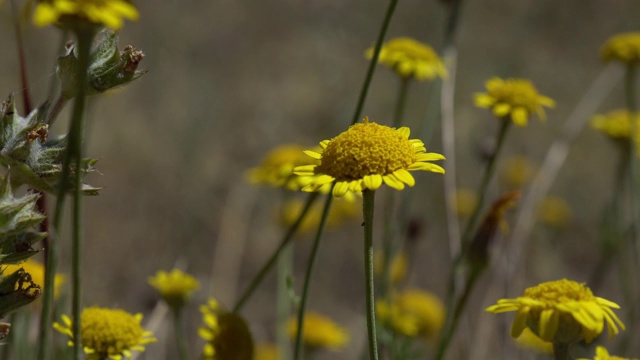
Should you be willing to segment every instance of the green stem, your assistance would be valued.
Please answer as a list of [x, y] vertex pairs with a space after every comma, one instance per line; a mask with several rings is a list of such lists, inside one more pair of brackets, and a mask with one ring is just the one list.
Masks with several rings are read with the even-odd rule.
[[393, 127], [398, 128], [402, 123], [404, 119], [404, 114], [406, 106], [407, 95], [410, 82], [411, 78], [409, 77], [400, 77], [400, 84], [397, 97], [396, 106], [394, 113], [393, 123]]
[[375, 191], [367, 190], [363, 190], [363, 197], [364, 236], [364, 254], [365, 266], [366, 288], [366, 307], [369, 353], [370, 360], [378, 360], [378, 354], [375, 318], [375, 305], [373, 255], [373, 231], [375, 195]]
[[571, 360], [570, 356], [569, 355], [569, 345], [567, 344], [561, 344], [553, 342], [553, 351], [554, 359], [557, 360]]
[[174, 330], [176, 338], [178, 349], [179, 355], [181, 360], [188, 360], [189, 358], [185, 327], [184, 324], [184, 318], [182, 309], [173, 309], [174, 325]]
[[276, 341], [280, 355], [280, 360], [290, 360], [290, 345], [287, 326], [287, 322], [291, 314], [291, 299], [288, 291], [287, 278], [292, 274], [293, 256], [293, 244], [289, 243], [283, 250], [277, 261], [277, 277], [276, 320]]
[[302, 354], [303, 346], [302, 342], [304, 330], [304, 321], [308, 296], [308, 292], [311, 278], [316, 260], [321, 238], [331, 205], [333, 197], [333, 185], [327, 196], [320, 221], [309, 258], [308, 262], [301, 296], [298, 311], [297, 328], [298, 330], [296, 335], [294, 353], [294, 359], [298, 360], [302, 358]]
[[631, 126], [631, 134], [629, 143], [630, 149], [629, 163], [630, 183], [630, 190], [632, 222], [632, 238], [636, 251], [636, 262], [640, 257], [640, 242], [638, 239], [640, 236], [640, 213], [638, 195], [638, 180], [637, 141], [640, 141], [638, 137], [638, 124], [636, 112], [637, 111], [636, 100], [636, 64], [628, 64], [625, 79], [625, 89], [627, 106], [630, 118]]
[[387, 9], [386, 14], [375, 45], [373, 54], [367, 72], [364, 83], [361, 89], [358, 101], [351, 123], [353, 126], [360, 118], [362, 110], [375, 69], [383, 42], [389, 25], [397, 4], [398, 0], [391, 0]]
[[312, 205], [318, 197], [320, 193], [314, 192], [309, 195], [306, 203], [300, 214], [292, 226], [288, 230], [280, 244], [276, 250], [267, 261], [253, 279], [248, 287], [241, 296], [233, 308], [233, 313], [238, 313], [248, 300], [269, 271], [276, 263], [278, 258], [287, 245], [290, 241], [304, 219]]

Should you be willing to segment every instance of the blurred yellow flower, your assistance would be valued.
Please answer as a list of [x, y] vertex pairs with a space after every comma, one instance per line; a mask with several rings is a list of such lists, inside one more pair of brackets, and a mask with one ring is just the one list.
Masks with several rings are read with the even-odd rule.
[[474, 97], [475, 105], [482, 108], [490, 108], [496, 117], [502, 118], [513, 121], [513, 123], [519, 126], [525, 126], [528, 122], [530, 115], [534, 113], [542, 120], [546, 120], [546, 114], [543, 107], [551, 108], [555, 106], [555, 102], [551, 98], [541, 95], [529, 80], [513, 78], [503, 79], [495, 77], [490, 79], [486, 83], [487, 93], [476, 93]]
[[278, 348], [275, 344], [269, 343], [265, 343], [256, 345], [256, 350], [254, 360], [280, 360], [280, 354]]
[[542, 201], [539, 208], [538, 213], [539, 220], [545, 224], [554, 227], [559, 228], [567, 225], [571, 219], [572, 215], [572, 210], [570, 205], [562, 197], [554, 196], [547, 196]]
[[549, 342], [543, 340], [535, 334], [528, 328], [525, 328], [520, 336], [515, 339], [516, 343], [521, 347], [527, 349], [543, 354], [553, 354], [553, 343]]
[[[407, 273], [408, 265], [408, 261], [406, 253], [403, 251], [398, 251], [390, 262], [389, 275], [390, 280], [392, 284], [396, 284], [400, 282], [405, 279]], [[374, 274], [378, 277], [382, 277], [384, 269], [384, 260], [382, 252], [376, 252], [374, 256]]]
[[[97, 307], [90, 307], [83, 310], [80, 317], [82, 345], [87, 356], [86, 360], [100, 360], [109, 359], [118, 360], [131, 357], [131, 351], [144, 352], [146, 344], [152, 343], [156, 341], [152, 333], [143, 329], [141, 325], [142, 314], [133, 315], [123, 310]], [[69, 345], [73, 346], [72, 320], [67, 316], [62, 314], [62, 323], [55, 322], [53, 326], [56, 330], [70, 337]]]
[[640, 62], [640, 32], [632, 32], [630, 33], [624, 33], [613, 36], [606, 41], [601, 50], [602, 59], [608, 62], [609, 61], [616, 60], [626, 64], [631, 64]]
[[355, 124], [346, 131], [332, 139], [320, 142], [321, 152], [308, 150], [304, 152], [311, 157], [320, 161], [319, 165], [298, 166], [294, 170], [295, 174], [303, 176], [315, 176], [308, 185], [301, 190], [310, 192], [316, 191], [327, 184], [336, 183], [332, 194], [337, 197], [343, 196], [349, 192], [358, 192], [366, 189], [377, 190], [383, 183], [397, 190], [403, 190], [405, 185], [412, 186], [416, 183], [409, 171], [419, 170], [444, 173], [444, 169], [437, 165], [429, 163], [430, 161], [443, 160], [445, 156], [435, 153], [427, 153], [423, 141], [416, 139], [409, 140], [410, 130], [406, 127], [396, 129], [371, 122], [366, 117], [362, 123]]
[[[605, 114], [601, 114], [593, 116], [591, 122], [592, 128], [596, 129], [612, 138], [613, 140], [626, 142], [631, 138], [632, 130], [632, 126], [631, 117], [629, 111], [625, 109], [616, 109]], [[636, 135], [632, 138], [636, 145], [636, 156], [640, 156], [640, 149], [638, 145], [640, 145], [640, 113], [636, 113], [635, 120], [636, 124]]]
[[199, 288], [200, 284], [193, 276], [185, 273], [178, 269], [174, 269], [170, 272], [162, 271], [158, 271], [155, 276], [148, 278], [148, 283], [157, 290], [162, 298], [173, 308], [181, 308], [190, 298], [193, 292]]
[[[437, 77], [443, 78], [447, 76], [447, 71], [442, 61], [435, 51], [428, 45], [408, 37], [401, 37], [390, 40], [383, 44], [379, 56], [378, 62], [383, 64], [397, 72], [401, 76], [406, 78], [414, 77], [418, 80], [431, 80]], [[365, 56], [369, 59], [373, 58], [374, 49], [370, 48], [365, 52]]]
[[624, 330], [624, 325], [611, 309], [619, 309], [618, 305], [606, 299], [594, 296], [590, 289], [584, 285], [567, 279], [542, 283], [525, 290], [523, 296], [513, 299], [504, 299], [498, 300], [497, 304], [487, 308], [486, 312], [497, 313], [517, 311], [511, 330], [511, 336], [517, 339], [527, 327], [543, 340], [563, 344], [584, 340], [588, 343], [601, 334], [606, 322], [611, 337], [619, 332], [618, 326]]
[[[13, 273], [21, 268], [26, 272], [30, 274], [33, 282], [38, 285], [44, 290], [45, 274], [45, 269], [43, 265], [39, 262], [31, 258], [23, 263], [15, 265], [7, 265], [2, 268], [2, 273], [8, 275]], [[60, 274], [56, 274], [54, 278], [54, 298], [57, 298], [60, 294], [61, 287], [65, 280], [64, 276]]]
[[[593, 360], [636, 360], [638, 359], [634, 359], [626, 358], [610, 355], [608, 351], [605, 347], [601, 346], [597, 346], [596, 350], [596, 354]], [[589, 359], [578, 359], [581, 360], [591, 360]]]
[[238, 315], [223, 310], [215, 299], [211, 298], [206, 303], [200, 307], [204, 324], [198, 331], [199, 336], [206, 341], [203, 351], [203, 358], [207, 360], [220, 359], [249, 360], [254, 360], [254, 347], [252, 335], [245, 321]]
[[[354, 197], [346, 196], [342, 198], [337, 198], [332, 203], [326, 222], [326, 227], [333, 228], [338, 226], [349, 220], [357, 217], [361, 212], [362, 206], [361, 201], [356, 201]], [[283, 206], [280, 219], [283, 226], [290, 227], [296, 221], [306, 202], [300, 199], [293, 199], [286, 202]], [[315, 203], [310, 209], [300, 225], [298, 232], [302, 233], [314, 231], [318, 228], [323, 209], [323, 205], [319, 203]]]
[[259, 166], [251, 169], [247, 173], [247, 177], [250, 183], [255, 184], [263, 184], [276, 187], [284, 187], [290, 190], [297, 191], [309, 183], [311, 177], [294, 176], [293, 169], [297, 166], [318, 164], [319, 162], [310, 158], [304, 154], [305, 148], [294, 144], [287, 144], [276, 147], [267, 154]]
[[[330, 319], [315, 312], [310, 311], [305, 314], [303, 333], [303, 342], [306, 346], [314, 348], [325, 348], [333, 350], [338, 350], [344, 348], [349, 341], [350, 337], [348, 331]], [[298, 330], [297, 317], [294, 317], [289, 320], [288, 329], [289, 335], [293, 340], [296, 336]]]
[[376, 311], [379, 321], [387, 326], [396, 332], [405, 336], [420, 336], [426, 339], [433, 339], [438, 335], [444, 323], [445, 317], [445, 311], [443, 303], [434, 295], [428, 292], [417, 289], [408, 289], [397, 294], [391, 303], [383, 300], [376, 301]]
[[36, 26], [45, 26], [58, 23], [64, 19], [73, 17], [89, 21], [98, 25], [103, 25], [113, 30], [117, 30], [122, 27], [125, 18], [131, 20], [137, 20], [139, 16], [137, 9], [130, 3], [124, 0], [41, 0], [36, 7], [34, 14], [33, 20]]
[[468, 217], [472, 215], [478, 203], [478, 196], [476, 192], [468, 188], [460, 188], [455, 191], [455, 197], [452, 204], [454, 209], [458, 216], [464, 218]]
[[529, 182], [535, 173], [536, 167], [533, 162], [526, 157], [521, 155], [512, 155], [505, 159], [501, 175], [504, 182], [511, 188], [519, 188]]

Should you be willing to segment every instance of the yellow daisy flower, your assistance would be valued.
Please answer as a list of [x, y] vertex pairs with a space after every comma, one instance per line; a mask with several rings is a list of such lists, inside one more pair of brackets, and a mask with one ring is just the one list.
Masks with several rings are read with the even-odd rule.
[[379, 321], [401, 335], [412, 337], [419, 336], [425, 339], [433, 339], [438, 335], [444, 323], [445, 317], [445, 309], [441, 300], [431, 293], [417, 289], [407, 289], [395, 296], [394, 300], [390, 304], [388, 301], [380, 300], [376, 302], [376, 311]]
[[453, 203], [453, 207], [457, 215], [464, 218], [468, 217], [472, 215], [478, 203], [478, 197], [477, 192], [472, 190], [468, 188], [460, 188], [455, 191], [455, 198], [452, 199]]
[[[306, 313], [304, 321], [303, 342], [305, 345], [313, 348], [325, 348], [333, 350], [338, 350], [345, 347], [348, 342], [350, 337], [348, 331], [330, 319], [315, 312], [310, 311]], [[294, 317], [289, 320], [288, 328], [289, 336], [294, 340], [298, 332], [297, 324], [298, 318]]]
[[[142, 314], [133, 315], [123, 310], [95, 307], [84, 308], [81, 314], [81, 333], [82, 345], [87, 356], [86, 360], [102, 360], [106, 359], [119, 360], [131, 357], [131, 351], [143, 352], [145, 349], [144, 345], [157, 341], [151, 332], [144, 330], [141, 325]], [[73, 346], [72, 320], [67, 316], [63, 314], [61, 323], [56, 322], [52, 325], [56, 330], [70, 337], [69, 345]]]
[[626, 64], [636, 63], [640, 62], [640, 32], [633, 32], [629, 33], [619, 34], [608, 39], [601, 49], [601, 53], [603, 60], [608, 61], [616, 60]]
[[[391, 283], [395, 284], [399, 283], [405, 279], [407, 273], [408, 267], [408, 259], [406, 253], [403, 251], [398, 251], [390, 262], [389, 275]], [[382, 277], [384, 269], [384, 260], [382, 252], [376, 252], [374, 255], [374, 274], [378, 277]]]
[[210, 298], [207, 303], [201, 306], [200, 310], [203, 316], [204, 325], [198, 331], [199, 336], [206, 341], [203, 351], [203, 358], [208, 360], [219, 359], [254, 360], [254, 347], [252, 335], [245, 321], [239, 315], [222, 310], [216, 299]]
[[332, 139], [320, 142], [321, 152], [308, 150], [304, 152], [311, 157], [320, 161], [319, 165], [310, 165], [295, 167], [294, 173], [301, 176], [314, 176], [309, 185], [305, 186], [302, 190], [310, 192], [317, 191], [327, 184], [335, 183], [333, 195], [339, 198], [350, 192], [358, 192], [366, 189], [377, 190], [383, 183], [397, 190], [403, 190], [405, 185], [412, 186], [416, 183], [409, 171], [421, 170], [444, 173], [444, 169], [437, 165], [429, 163], [429, 161], [443, 160], [444, 156], [437, 153], [427, 153], [423, 142], [418, 139], [409, 139], [410, 129], [406, 127], [396, 129], [371, 122], [366, 117], [362, 123], [355, 124], [346, 131]]
[[584, 340], [588, 343], [601, 334], [606, 322], [611, 337], [619, 332], [618, 326], [624, 330], [624, 325], [611, 309], [619, 309], [618, 305], [606, 299], [594, 296], [590, 289], [584, 285], [567, 279], [543, 283], [525, 290], [523, 296], [513, 299], [504, 299], [498, 300], [497, 304], [487, 308], [486, 312], [497, 313], [517, 311], [511, 330], [511, 336], [517, 339], [527, 327], [543, 340], [563, 344]]
[[162, 271], [158, 271], [155, 276], [148, 278], [148, 283], [158, 291], [162, 298], [166, 301], [168, 305], [174, 308], [181, 308], [190, 298], [193, 292], [197, 290], [200, 286], [199, 282], [192, 276], [183, 272], [178, 269], [174, 269], [170, 272]]
[[519, 126], [525, 126], [528, 122], [530, 115], [535, 112], [542, 121], [546, 120], [545, 107], [551, 108], [555, 106], [555, 102], [550, 98], [539, 94], [534, 86], [529, 80], [512, 78], [504, 79], [494, 77], [486, 82], [487, 93], [476, 93], [474, 99], [476, 106], [483, 108], [490, 108], [496, 117], [509, 119]]
[[270, 151], [264, 158], [259, 166], [251, 169], [247, 173], [247, 178], [250, 183], [255, 184], [263, 184], [276, 187], [284, 187], [293, 191], [298, 191], [309, 183], [311, 177], [294, 176], [293, 169], [298, 166], [315, 164], [319, 163], [304, 154], [305, 148], [294, 144], [285, 144], [277, 147]]
[[[397, 72], [401, 77], [408, 78], [413, 77], [419, 80], [432, 80], [437, 77], [443, 78], [447, 76], [447, 71], [442, 61], [435, 51], [428, 45], [408, 37], [400, 37], [390, 40], [383, 44], [379, 56], [378, 62], [383, 64]], [[374, 49], [370, 48], [365, 52], [365, 56], [369, 59], [373, 58]]]
[[558, 228], [565, 226], [571, 220], [572, 214], [571, 206], [563, 198], [556, 196], [546, 196], [541, 203], [538, 212], [538, 217], [541, 222], [547, 225]]
[[502, 180], [511, 188], [520, 188], [531, 180], [534, 175], [536, 170], [536, 166], [528, 157], [520, 155], [512, 155], [505, 159], [502, 167], [501, 176]]
[[[39, 262], [31, 258], [23, 263], [15, 265], [7, 265], [2, 268], [2, 273], [6, 275], [11, 274], [21, 268], [26, 272], [30, 274], [33, 282], [38, 285], [44, 290], [45, 274], [45, 269], [43, 265]], [[55, 274], [54, 279], [54, 298], [56, 298], [60, 295], [61, 287], [65, 280], [64, 276], [60, 274]]]
[[[601, 346], [597, 346], [596, 350], [596, 354], [593, 360], [638, 360], [636, 359], [624, 358], [622, 357], [610, 355], [608, 351], [605, 347]], [[589, 359], [578, 359], [581, 360], [591, 360]]]
[[[625, 109], [616, 109], [605, 114], [601, 114], [593, 116], [591, 122], [592, 128], [598, 130], [614, 139], [627, 139], [631, 137], [632, 129], [631, 117], [629, 111]], [[640, 128], [640, 113], [636, 113], [635, 120]]]
[[131, 20], [137, 20], [139, 16], [137, 9], [130, 2], [123, 0], [40, 0], [35, 10], [33, 20], [36, 26], [45, 26], [58, 23], [66, 18], [78, 18], [89, 21], [98, 25], [103, 25], [113, 30], [117, 30], [122, 27], [125, 18]]

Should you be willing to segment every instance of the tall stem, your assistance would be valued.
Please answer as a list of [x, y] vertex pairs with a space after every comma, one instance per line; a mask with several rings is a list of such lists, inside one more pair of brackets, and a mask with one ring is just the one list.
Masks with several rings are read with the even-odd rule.
[[398, 0], [391, 0], [387, 9], [386, 14], [375, 45], [373, 54], [367, 72], [364, 83], [361, 89], [357, 105], [352, 118], [351, 124], [355, 124], [360, 118], [362, 110], [375, 69], [379, 56], [380, 51], [389, 25], [397, 4]]
[[303, 347], [302, 343], [304, 328], [304, 321], [308, 296], [308, 292], [313, 271], [316, 260], [321, 238], [331, 205], [333, 197], [332, 193], [333, 187], [327, 196], [318, 228], [314, 241], [307, 265], [305, 277], [298, 311], [297, 328], [298, 329], [295, 340], [294, 359], [297, 360], [301, 359]]
[[184, 323], [184, 318], [182, 309], [178, 308], [173, 309], [174, 326], [174, 330], [176, 338], [180, 360], [187, 360], [189, 359], [187, 343], [185, 328]]
[[378, 360], [378, 353], [376, 332], [375, 315], [374, 271], [373, 256], [373, 221], [375, 198], [375, 191], [369, 190], [363, 190], [363, 197], [364, 236], [364, 256], [366, 284], [366, 307], [369, 354], [371, 360]]
[[400, 127], [404, 119], [404, 114], [406, 106], [406, 102], [408, 90], [411, 78], [409, 77], [400, 77], [400, 84], [397, 97], [393, 120], [393, 127]]

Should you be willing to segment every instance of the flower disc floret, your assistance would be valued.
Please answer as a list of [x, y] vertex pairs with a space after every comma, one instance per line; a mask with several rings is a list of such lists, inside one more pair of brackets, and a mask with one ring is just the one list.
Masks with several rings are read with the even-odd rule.
[[[141, 352], [145, 350], [145, 345], [156, 341], [152, 333], [143, 329], [141, 325], [142, 314], [133, 315], [123, 310], [95, 307], [91, 307], [83, 310], [81, 314], [81, 330], [82, 345], [89, 360], [113, 359], [118, 360], [131, 357], [131, 351], [137, 351]], [[63, 323], [54, 323], [54, 328], [60, 332], [70, 337], [69, 345], [73, 345], [73, 335], [71, 319], [63, 314], [62, 319]]]
[[474, 98], [476, 106], [483, 108], [490, 108], [496, 117], [509, 119], [519, 126], [525, 126], [528, 122], [529, 117], [533, 113], [537, 114], [542, 121], [546, 120], [545, 107], [551, 108], [555, 106], [555, 102], [551, 98], [541, 95], [529, 80], [513, 78], [503, 79], [495, 77], [486, 82], [487, 93], [476, 93]]
[[619, 309], [618, 305], [608, 300], [594, 296], [590, 289], [583, 284], [563, 279], [556, 281], [546, 282], [525, 290], [523, 296], [513, 299], [500, 299], [496, 305], [491, 306], [485, 310], [494, 313], [517, 311], [511, 330], [512, 337], [516, 338], [520, 336], [524, 329], [528, 327], [538, 336], [546, 341], [568, 344], [577, 341], [584, 340], [588, 343], [601, 334], [606, 322], [611, 337], [619, 332], [619, 328], [624, 330], [624, 325], [611, 309]]
[[630, 32], [616, 35], [607, 40], [607, 41], [603, 46], [601, 52], [603, 60], [608, 61], [616, 60], [626, 64], [632, 64], [640, 62], [640, 32]]
[[[401, 37], [387, 41], [381, 48], [378, 61], [397, 72], [401, 77], [408, 78], [414, 77], [418, 80], [431, 80], [437, 77], [443, 78], [447, 76], [447, 71], [442, 61], [435, 51], [428, 45], [408, 37]], [[370, 59], [373, 57], [374, 49], [370, 48], [365, 52], [365, 56]]]
[[124, 19], [137, 20], [139, 16], [137, 9], [127, 1], [121, 0], [44, 0], [39, 2], [35, 10], [33, 20], [36, 26], [45, 26], [58, 23], [62, 21], [66, 18], [78, 18], [83, 20], [87, 20], [98, 25], [103, 25], [113, 30], [117, 30], [123, 26]]
[[295, 167], [294, 173], [301, 176], [314, 176], [309, 185], [304, 187], [302, 191], [315, 191], [332, 182], [336, 183], [333, 194], [339, 197], [349, 192], [357, 192], [366, 189], [377, 190], [383, 183], [398, 190], [404, 189], [405, 185], [412, 186], [416, 183], [409, 171], [420, 170], [444, 173], [444, 168], [427, 162], [445, 159], [441, 154], [433, 153], [427, 153], [422, 140], [409, 139], [410, 131], [407, 127], [396, 129], [370, 122], [365, 118], [363, 122], [353, 125], [346, 131], [331, 140], [326, 140], [320, 143], [322, 150], [318, 152], [309, 150], [304, 153], [315, 159], [320, 160], [320, 164]]

